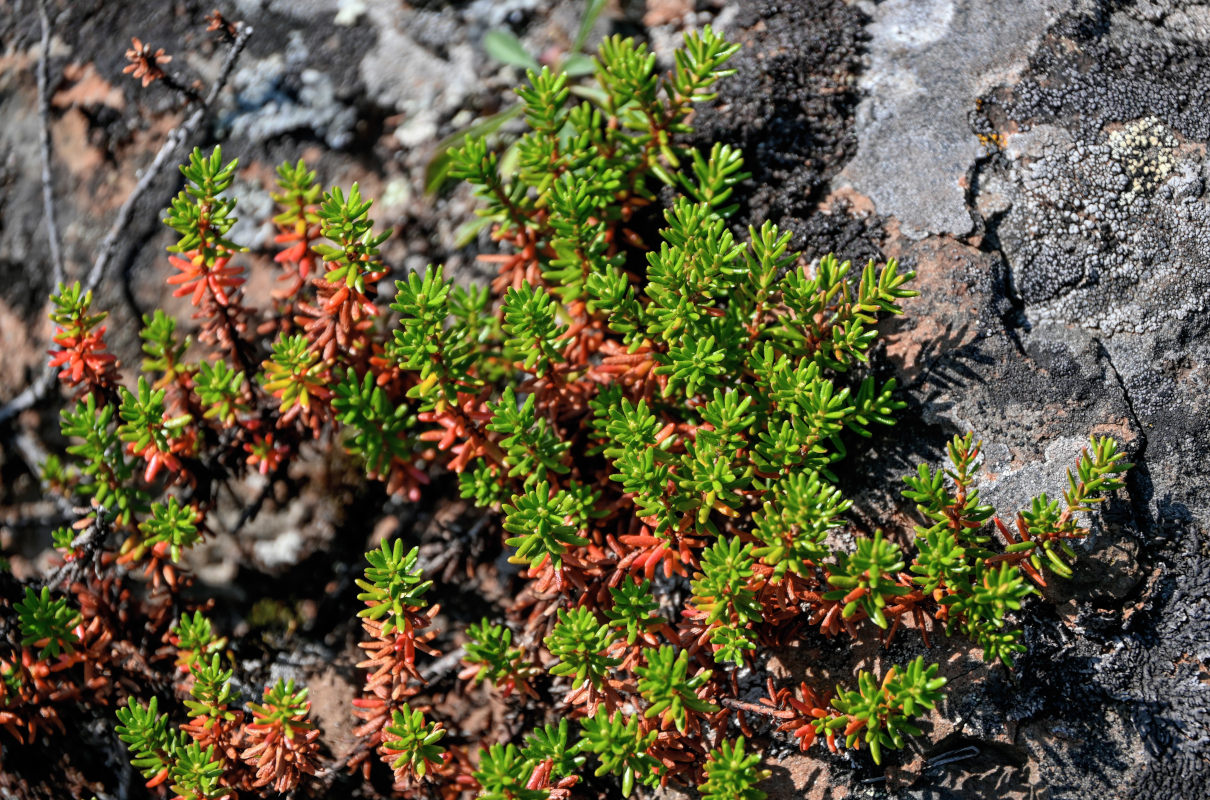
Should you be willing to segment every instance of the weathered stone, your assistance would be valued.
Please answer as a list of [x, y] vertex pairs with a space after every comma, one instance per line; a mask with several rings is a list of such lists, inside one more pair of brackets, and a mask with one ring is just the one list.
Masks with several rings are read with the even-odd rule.
[[862, 5], [870, 15], [869, 65], [860, 79], [865, 94], [857, 113], [858, 149], [840, 177], [873, 200], [880, 214], [895, 216], [908, 236], [919, 237], [931, 233], [967, 234], [973, 225], [966, 203], [968, 173], [984, 147], [971, 133], [967, 118], [980, 94], [1023, 67], [1027, 55], [1053, 18], [1055, 4], [1044, 0], [1023, 0], [1008, 7], [971, 0], [893, 0]]

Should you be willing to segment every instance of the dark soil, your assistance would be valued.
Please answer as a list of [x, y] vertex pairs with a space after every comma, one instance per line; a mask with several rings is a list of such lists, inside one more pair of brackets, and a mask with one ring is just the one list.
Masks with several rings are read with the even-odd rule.
[[880, 256], [881, 222], [874, 216], [850, 217], [842, 206], [829, 214], [821, 209], [831, 181], [853, 155], [856, 145], [854, 114], [859, 97], [856, 83], [866, 40], [861, 11], [842, 2], [782, 3], [759, 0], [744, 4], [736, 20], [736, 39], [745, 47], [735, 61], [736, 74], [722, 84], [717, 102], [696, 114], [693, 143], [706, 151], [717, 141], [741, 149], [751, 178], [745, 183], [733, 221], [738, 231], [770, 221], [794, 234], [792, 245], [810, 260], [830, 252], [859, 264]]

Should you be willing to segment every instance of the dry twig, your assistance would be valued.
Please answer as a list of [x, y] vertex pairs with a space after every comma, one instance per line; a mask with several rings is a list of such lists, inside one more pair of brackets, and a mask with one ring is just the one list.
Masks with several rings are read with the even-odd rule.
[[[138, 182], [121, 206], [115, 219], [102, 243], [95, 260], [85, 279], [83, 288], [85, 292], [94, 290], [103, 278], [133, 217], [135, 207], [169, 162], [174, 160], [177, 151], [198, 129], [229, 78], [236, 62], [253, 31], [248, 25], [240, 25], [238, 34], [229, 49], [218, 77], [205, 97], [183, 122], [170, 132], [153, 161], [143, 172]], [[36, 379], [16, 397], [0, 408], [0, 425], [43, 400], [55, 382], [56, 370], [47, 364]], [[49, 36], [44, 28], [44, 43], [39, 70], [40, 77], [44, 72]], [[43, 135], [49, 140], [47, 116], [42, 116]], [[48, 168], [44, 166], [44, 185]]]
[[38, 9], [41, 32], [40, 53], [37, 66], [38, 108], [40, 135], [41, 174], [43, 196], [44, 216], [52, 268], [52, 285], [57, 286], [64, 281], [65, 272], [53, 193], [51, 162], [52, 155], [49, 118], [50, 110], [48, 71], [51, 35], [51, 26], [45, 0], [38, 0]]

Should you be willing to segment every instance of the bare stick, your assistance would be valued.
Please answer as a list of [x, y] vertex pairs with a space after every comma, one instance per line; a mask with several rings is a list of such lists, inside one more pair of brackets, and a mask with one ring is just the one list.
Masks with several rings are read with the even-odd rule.
[[748, 703], [737, 699], [723, 697], [721, 703], [725, 706], [735, 710], [758, 714], [779, 719], [790, 719], [796, 716], [794, 711], [786, 709], [779, 709], [775, 707], [763, 704]]
[[87, 277], [83, 288], [85, 292], [93, 290], [98, 286], [116, 251], [120, 238], [131, 220], [136, 203], [151, 185], [182, 143], [197, 130], [209, 109], [228, 80], [238, 58], [253, 31], [249, 26], [241, 25], [237, 36], [227, 54], [218, 77], [200, 106], [180, 125], [170, 133], [150, 166], [144, 171], [142, 176], [119, 210], [118, 215], [102, 243], [99, 253]]
[[[85, 570], [91, 567], [100, 570], [100, 566], [97, 560], [101, 554], [104, 543], [112, 531], [110, 523], [106, 518], [107, 511], [104, 507], [98, 506], [92, 509], [96, 514], [91, 524], [82, 530], [71, 542], [71, 549], [77, 551], [76, 557], [62, 564], [44, 579], [43, 586], [58, 586], [64, 579], [69, 585], [81, 577]], [[87, 513], [87, 509], [79, 509], [79, 514]]]
[[[120, 208], [115, 219], [101, 245], [96, 259], [85, 279], [83, 288], [85, 292], [94, 290], [99, 284], [114, 257], [122, 237], [130, 223], [137, 203], [154, 182], [182, 144], [197, 131], [213, 103], [228, 80], [236, 62], [253, 31], [248, 25], [242, 25], [226, 56], [218, 77], [202, 102], [181, 124], [171, 131], [153, 161], [143, 172], [135, 187]], [[0, 409], [0, 425], [43, 400], [54, 383], [56, 371], [48, 364], [31, 385]]]
[[53, 193], [51, 162], [50, 109], [48, 66], [50, 54], [51, 28], [45, 0], [38, 0], [38, 8], [41, 30], [40, 54], [37, 66], [37, 75], [40, 133], [41, 175], [43, 195], [44, 219], [48, 237], [49, 251], [52, 264], [52, 286], [56, 287], [64, 281], [65, 272]]

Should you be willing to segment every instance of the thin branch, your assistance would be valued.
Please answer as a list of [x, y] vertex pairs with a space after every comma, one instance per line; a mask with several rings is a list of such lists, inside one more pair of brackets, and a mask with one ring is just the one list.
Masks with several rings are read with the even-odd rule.
[[778, 719], [790, 719], [796, 716], [794, 711], [786, 709], [781, 709], [763, 704], [751, 703], [728, 697], [724, 697], [719, 701], [726, 707], [735, 710], [757, 714]]
[[[181, 145], [196, 132], [230, 76], [237, 60], [254, 30], [249, 26], [242, 25], [226, 56], [219, 75], [205, 98], [186, 120], [170, 132], [153, 161], [143, 172], [137, 184], [120, 208], [115, 219], [101, 245], [97, 257], [84, 282], [84, 292], [95, 290], [103, 278], [114, 257], [122, 237], [130, 223], [137, 203], [155, 181]], [[55, 370], [47, 364], [32, 384], [0, 409], [0, 425], [44, 399], [55, 382]]]
[[249, 26], [241, 25], [239, 33], [228, 52], [218, 77], [200, 106], [180, 125], [170, 133], [151, 165], [147, 168], [133, 190], [119, 210], [113, 225], [103, 241], [97, 257], [83, 287], [85, 292], [93, 290], [98, 286], [116, 251], [121, 236], [130, 222], [137, 202], [155, 180], [181, 144], [197, 130], [209, 109], [228, 80], [238, 58], [253, 31]]
[[[11, 437], [11, 442], [16, 451], [30, 468], [31, 472], [38, 476], [38, 467], [46, 462], [48, 456], [42, 445], [27, 432], [18, 428]], [[61, 515], [69, 521], [77, 518], [69, 501], [57, 492], [51, 492], [47, 495], [53, 500]]]
[[38, 9], [41, 31], [41, 42], [39, 59], [37, 64], [38, 108], [40, 131], [41, 176], [43, 195], [44, 219], [47, 232], [52, 271], [52, 286], [56, 287], [64, 281], [65, 271], [53, 193], [51, 162], [50, 107], [48, 71], [51, 37], [51, 26], [46, 7], [46, 0], [38, 0]]
[[77, 550], [77, 557], [62, 564], [43, 580], [42, 586], [55, 587], [65, 580], [68, 585], [78, 580], [87, 569], [94, 568], [100, 570], [98, 559], [101, 555], [103, 546], [112, 531], [110, 523], [106, 518], [107, 510], [103, 507], [98, 506], [92, 509], [79, 509], [78, 512], [82, 515], [91, 511], [95, 512], [95, 516], [91, 524], [82, 530], [71, 542], [72, 549]]
[[55, 381], [55, 370], [47, 364], [34, 382], [8, 403], [0, 408], [0, 424], [4, 423], [16, 415], [42, 401]]
[[446, 677], [460, 666], [461, 659], [465, 656], [466, 652], [463, 647], [458, 647], [448, 653], [443, 655], [421, 670], [421, 680], [426, 684], [432, 684]]

